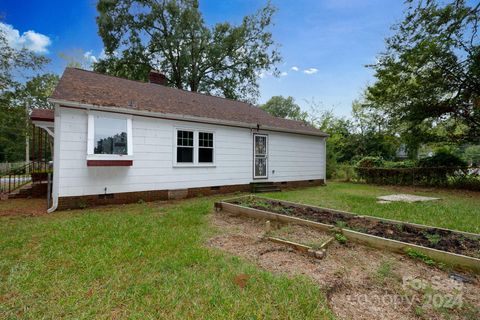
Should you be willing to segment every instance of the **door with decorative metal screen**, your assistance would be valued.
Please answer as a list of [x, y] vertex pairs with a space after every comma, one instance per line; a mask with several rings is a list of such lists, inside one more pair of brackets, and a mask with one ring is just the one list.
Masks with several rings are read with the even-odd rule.
[[268, 135], [254, 134], [254, 178], [268, 178]]

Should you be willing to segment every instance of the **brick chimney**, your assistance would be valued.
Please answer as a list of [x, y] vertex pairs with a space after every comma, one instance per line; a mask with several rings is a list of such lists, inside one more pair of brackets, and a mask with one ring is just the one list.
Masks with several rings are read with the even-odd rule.
[[155, 70], [151, 70], [149, 74], [149, 82], [155, 84], [162, 85], [166, 85], [166, 76], [163, 74]]

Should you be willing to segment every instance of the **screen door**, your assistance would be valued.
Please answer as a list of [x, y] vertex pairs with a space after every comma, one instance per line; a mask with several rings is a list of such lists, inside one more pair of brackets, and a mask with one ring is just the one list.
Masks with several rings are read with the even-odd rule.
[[268, 178], [267, 168], [268, 170], [268, 135], [254, 134], [254, 178]]

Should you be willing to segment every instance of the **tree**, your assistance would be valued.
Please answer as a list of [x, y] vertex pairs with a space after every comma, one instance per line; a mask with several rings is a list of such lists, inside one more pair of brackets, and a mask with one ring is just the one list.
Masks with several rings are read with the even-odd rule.
[[380, 55], [377, 63], [371, 66], [375, 71], [376, 82], [366, 90], [366, 98], [370, 108], [381, 110], [400, 131], [414, 140], [417, 144], [431, 141], [433, 135], [438, 139], [460, 142], [480, 140], [480, 48], [478, 34], [478, 25], [480, 21], [480, 4], [470, 7], [462, 0], [455, 0], [443, 6], [434, 0], [423, 1], [417, 0], [406, 0], [408, 6], [404, 20], [394, 27], [395, 35], [387, 39], [385, 52]]
[[30, 92], [29, 96], [38, 98], [40, 102], [39, 90], [36, 90], [36, 85], [44, 82], [40, 80], [34, 80], [29, 84], [22, 85], [20, 81], [23, 75], [23, 71], [31, 72], [40, 69], [43, 65], [49, 61], [46, 57], [39, 56], [25, 48], [17, 49], [10, 46], [3, 31], [0, 28], [0, 161], [19, 161], [23, 159], [25, 148], [25, 141], [27, 126], [27, 113], [25, 107], [25, 101], [21, 100], [25, 97], [25, 92]]
[[264, 104], [259, 107], [273, 116], [295, 120], [306, 121], [308, 113], [301, 110], [300, 106], [295, 103], [294, 98], [290, 96], [286, 98], [282, 96], [273, 96]]
[[320, 104], [312, 100], [308, 102], [312, 111], [308, 116], [309, 122], [321, 130], [329, 134], [327, 148], [329, 148], [330, 155], [334, 157], [336, 162], [354, 162], [365, 156], [379, 156], [388, 160], [393, 160], [400, 145], [399, 136], [393, 131], [391, 131], [382, 117], [374, 111], [367, 109], [363, 104], [358, 101], [353, 101], [352, 106], [352, 118], [338, 117], [334, 115], [333, 111], [321, 111]]
[[92, 56], [90, 51], [88, 52], [80, 48], [73, 48], [75, 49], [70, 49], [66, 51], [59, 53], [59, 57], [66, 62], [66, 67], [78, 68], [88, 70], [92, 70], [93, 63], [97, 61], [96, 57]]
[[52, 109], [53, 106], [48, 100], [55, 88], [58, 83], [59, 79], [58, 75], [47, 73], [48, 74], [39, 75], [34, 77], [23, 85], [18, 89], [16, 91], [15, 95], [17, 99], [17, 103], [19, 106], [23, 106], [27, 105], [31, 109], [37, 108], [42, 109]]
[[99, 72], [133, 80], [147, 81], [149, 72], [153, 69], [158, 69], [158, 67], [152, 66], [148, 57], [142, 54], [138, 54], [135, 50], [124, 50], [121, 57], [111, 54], [108, 55], [94, 64], [94, 70]]
[[0, 95], [0, 162], [14, 162], [24, 160], [25, 146], [26, 122], [26, 113], [25, 108], [22, 108], [13, 103], [15, 100], [14, 92], [10, 91], [6, 91]]
[[272, 23], [273, 8], [269, 3], [255, 14], [245, 17], [237, 27], [226, 22], [209, 27], [205, 22], [199, 9], [197, 0], [121, 0], [117, 1], [99, 0], [97, 7], [98, 12], [97, 23], [105, 48], [107, 57], [94, 65], [95, 71], [137, 79], [146, 80], [151, 69], [160, 70], [166, 74], [168, 85], [193, 91], [221, 95], [228, 98], [244, 100], [254, 102], [258, 94], [258, 74], [262, 71], [272, 69], [277, 73], [274, 65], [281, 60], [271, 34], [267, 29]]
[[362, 100], [354, 100], [352, 103], [352, 115], [355, 121], [355, 125], [361, 133], [372, 131], [379, 133], [393, 133], [394, 129], [388, 121], [388, 117], [380, 110], [373, 108]]
[[480, 166], [480, 145], [473, 145], [467, 147], [464, 152], [464, 158], [470, 163], [475, 166]]
[[11, 162], [24, 160], [25, 148], [25, 140], [29, 129], [26, 106], [30, 109], [37, 108], [48, 109], [53, 108], [52, 104], [46, 100], [53, 91], [58, 81], [58, 76], [53, 74], [46, 74], [35, 76], [24, 84], [17, 84], [15, 91], [7, 91], [0, 95], [0, 161], [6, 161]]
[[15, 78], [15, 74], [23, 70], [37, 70], [49, 61], [46, 57], [37, 55], [33, 52], [25, 48], [20, 49], [16, 49], [10, 46], [3, 30], [0, 28], [0, 93], [13, 89], [20, 83]]

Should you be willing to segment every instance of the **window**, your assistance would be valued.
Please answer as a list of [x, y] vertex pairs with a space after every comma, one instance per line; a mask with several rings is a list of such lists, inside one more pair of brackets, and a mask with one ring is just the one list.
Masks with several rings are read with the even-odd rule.
[[177, 130], [177, 163], [194, 163], [193, 155], [194, 157], [194, 131], [189, 131]]
[[213, 163], [213, 133], [201, 132], [199, 132], [198, 137], [198, 162], [201, 163]]
[[215, 161], [214, 144], [214, 133], [196, 130], [180, 129], [176, 129], [175, 140], [176, 138], [175, 151], [175, 156], [174, 165], [201, 166], [213, 166]]
[[94, 118], [94, 154], [111, 154], [124, 155], [128, 154], [127, 145], [127, 119], [101, 117], [99, 116]]
[[132, 134], [132, 120], [131, 116], [105, 113], [93, 111], [88, 114], [87, 160], [120, 160], [131, 159], [133, 155]]

